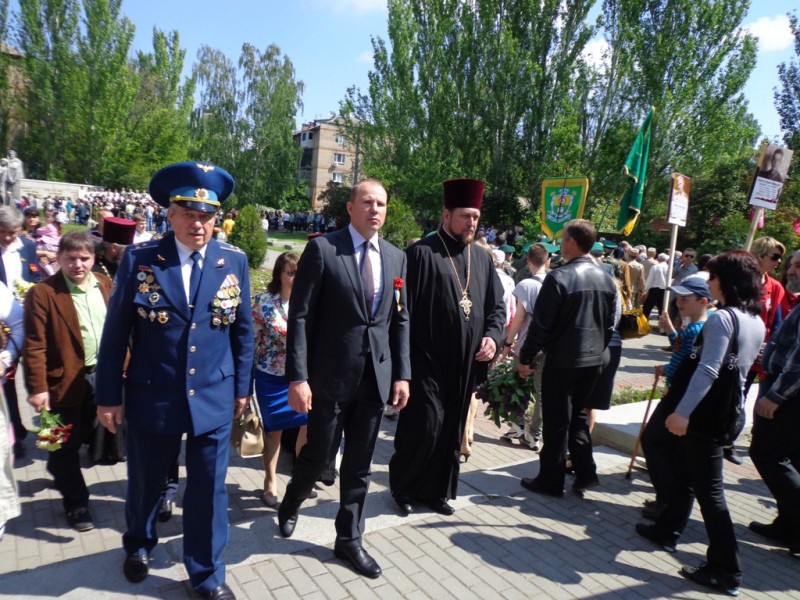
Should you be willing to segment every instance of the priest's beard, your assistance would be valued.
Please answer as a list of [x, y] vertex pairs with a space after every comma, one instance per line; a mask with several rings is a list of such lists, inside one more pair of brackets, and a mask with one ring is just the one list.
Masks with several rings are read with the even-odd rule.
[[471, 232], [465, 231], [459, 234], [456, 234], [448, 230], [448, 232], [451, 236], [463, 246], [467, 246], [469, 244], [474, 240], [475, 233]]

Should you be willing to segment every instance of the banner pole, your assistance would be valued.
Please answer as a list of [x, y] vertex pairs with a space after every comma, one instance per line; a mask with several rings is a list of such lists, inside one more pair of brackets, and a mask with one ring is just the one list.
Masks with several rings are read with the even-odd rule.
[[668, 265], [667, 280], [667, 287], [665, 291], [663, 302], [663, 313], [668, 313], [670, 294], [669, 286], [671, 285], [674, 261], [677, 243], [677, 239], [679, 226], [674, 224], [673, 223], [671, 232], [670, 247], [669, 253], [670, 257]]
[[765, 210], [763, 207], [757, 207], [754, 213], [753, 218], [751, 223], [744, 249], [749, 252], [752, 243], [754, 239], [758, 224], [762, 218]]

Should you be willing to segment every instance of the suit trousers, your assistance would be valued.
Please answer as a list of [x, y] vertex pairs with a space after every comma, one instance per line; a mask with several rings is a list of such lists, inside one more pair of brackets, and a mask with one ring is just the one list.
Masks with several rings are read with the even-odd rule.
[[741, 581], [741, 569], [737, 543], [732, 522], [725, 498], [722, 471], [723, 447], [713, 440], [690, 433], [679, 438], [676, 453], [674, 479], [666, 508], [657, 521], [656, 526], [662, 538], [676, 541], [685, 528], [690, 518], [695, 496], [698, 501], [709, 541], [706, 561], [728, 586], [738, 586]]
[[663, 311], [663, 301], [665, 293], [665, 288], [657, 288], [653, 287], [648, 292], [643, 307], [643, 315], [649, 320], [653, 308], [656, 308], [659, 316], [660, 317]]
[[674, 461], [679, 438], [668, 431], [665, 424], [666, 419], [672, 411], [666, 407], [663, 403], [659, 402], [647, 423], [641, 437], [641, 447], [646, 460], [648, 473], [656, 494], [656, 502], [661, 505], [666, 505], [674, 479]]
[[96, 409], [93, 403], [95, 374], [88, 372], [85, 376], [85, 395], [79, 406], [68, 408], [53, 407], [52, 412], [58, 414], [65, 425], [72, 424], [72, 429], [69, 438], [60, 449], [48, 453], [47, 470], [53, 475], [55, 486], [61, 494], [64, 508], [66, 512], [88, 506], [89, 498], [89, 492], [81, 471], [79, 451], [84, 441], [93, 433], [96, 414]]
[[773, 419], [767, 419], [757, 415], [754, 417], [750, 455], [759, 473], [777, 502], [778, 514], [778, 521], [783, 529], [788, 533], [793, 543], [800, 544], [800, 436], [797, 431], [800, 426], [800, 400], [792, 399], [782, 404], [776, 412]]
[[322, 472], [332, 464], [344, 433], [344, 448], [340, 471], [340, 506], [335, 522], [337, 544], [359, 544], [363, 533], [364, 505], [371, 477], [371, 463], [383, 412], [383, 408], [372, 363], [368, 361], [355, 396], [344, 400], [313, 400], [313, 408], [309, 413], [307, 429], [308, 441], [296, 459], [291, 478], [279, 509], [279, 518], [288, 518], [296, 514], [305, 498], [309, 495]]
[[540, 456], [540, 470], [536, 479], [544, 487], [552, 491], [561, 492], [564, 486], [567, 449], [570, 452], [577, 482], [587, 482], [596, 478], [596, 465], [593, 459], [592, 444], [588, 424], [588, 415], [583, 411], [584, 405], [602, 371], [602, 366], [571, 368], [562, 368], [550, 367], [545, 363], [542, 379], [542, 390], [543, 446]]
[[[216, 429], [200, 435], [187, 435], [185, 455], [187, 482], [183, 499], [184, 561], [192, 585], [198, 592], [207, 593], [225, 582], [225, 566], [220, 557], [228, 539], [227, 493], [225, 481], [229, 456], [231, 421]], [[127, 555], [149, 554], [158, 542], [156, 523], [162, 492], [170, 470], [180, 450], [182, 434], [159, 434], [133, 427], [129, 425], [127, 431], [127, 451], [128, 485], [126, 500], [126, 520], [127, 530], [123, 536], [123, 545]]]

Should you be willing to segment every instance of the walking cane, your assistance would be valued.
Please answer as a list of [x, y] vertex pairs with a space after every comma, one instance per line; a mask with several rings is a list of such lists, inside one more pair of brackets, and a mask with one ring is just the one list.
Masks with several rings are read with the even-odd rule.
[[648, 419], [651, 406], [657, 387], [660, 376], [657, 372], [648, 400], [644, 417], [637, 437], [625, 478], [627, 479], [631, 479], [631, 475], [635, 460], [637, 456], [641, 440], [642, 435]]

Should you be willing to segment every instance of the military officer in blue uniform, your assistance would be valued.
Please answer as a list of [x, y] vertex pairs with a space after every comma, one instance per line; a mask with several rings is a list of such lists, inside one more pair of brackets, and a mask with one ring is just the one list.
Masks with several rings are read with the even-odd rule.
[[[186, 161], [163, 168], [153, 176], [149, 186], [152, 198], [166, 208], [173, 231], [160, 240], [128, 247], [118, 268], [101, 341], [97, 370], [97, 419], [112, 432], [126, 419], [128, 484], [127, 490], [124, 576], [133, 583], [141, 581], [148, 575], [149, 554], [157, 543], [156, 525], [160, 496], [170, 464], [186, 434], [187, 485], [184, 500], [184, 562], [194, 589], [205, 597], [217, 600], [235, 598], [225, 581], [225, 567], [220, 557], [228, 538], [227, 499], [225, 484], [232, 419], [242, 413], [252, 384], [253, 336], [247, 256], [236, 248], [212, 239], [216, 213], [235, 185], [230, 175], [217, 165]], [[131, 355], [124, 378], [123, 371], [127, 351]]]

